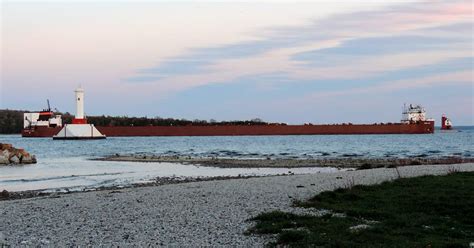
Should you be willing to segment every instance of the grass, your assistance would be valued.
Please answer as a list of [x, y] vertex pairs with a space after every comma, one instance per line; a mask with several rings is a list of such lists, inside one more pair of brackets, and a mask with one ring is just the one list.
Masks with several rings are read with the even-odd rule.
[[320, 217], [307, 215], [298, 215], [276, 211], [261, 214], [251, 220], [256, 221], [256, 225], [250, 229], [248, 233], [261, 234], [277, 234], [277, 242], [269, 245], [287, 245], [295, 247], [422, 247], [469, 247], [470, 242], [474, 242], [474, 173], [464, 173], [454, 172], [444, 176], [428, 176], [413, 178], [403, 178], [373, 186], [363, 186], [357, 185], [349, 188], [323, 192], [304, 202], [295, 202], [295, 206], [309, 208], [326, 209], [338, 215], [328, 214]]

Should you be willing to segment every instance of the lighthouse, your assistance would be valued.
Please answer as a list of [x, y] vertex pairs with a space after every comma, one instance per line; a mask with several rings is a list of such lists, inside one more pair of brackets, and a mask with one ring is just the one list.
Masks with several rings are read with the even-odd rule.
[[84, 90], [80, 87], [78, 87], [75, 91], [76, 109], [76, 113], [75, 117], [72, 121], [72, 124], [87, 124], [87, 121], [84, 115]]
[[53, 136], [53, 139], [58, 140], [83, 139], [103, 139], [107, 137], [101, 133], [97, 129], [93, 124], [88, 124], [84, 114], [84, 90], [82, 87], [78, 87], [75, 91], [76, 113], [75, 117], [72, 121], [72, 124], [66, 124], [57, 135]]

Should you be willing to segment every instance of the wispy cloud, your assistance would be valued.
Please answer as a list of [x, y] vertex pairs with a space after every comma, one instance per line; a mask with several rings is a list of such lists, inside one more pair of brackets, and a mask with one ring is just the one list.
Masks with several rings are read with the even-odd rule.
[[[308, 113], [325, 112], [324, 106], [337, 105], [346, 111], [345, 118], [370, 118], [373, 114], [355, 115], [357, 105], [372, 105], [376, 100], [378, 108], [387, 109], [394, 105], [396, 115], [401, 100], [420, 99], [429, 104], [435, 103], [433, 95], [466, 110], [472, 102], [458, 99], [472, 98], [472, 77], [467, 73], [473, 69], [472, 2], [467, 0], [442, 1], [394, 0], [361, 2], [356, 0], [337, 2], [324, 0], [310, 3], [294, 3], [277, 4], [272, 1], [261, 3], [214, 3], [178, 4], [165, 2], [88, 4], [5, 4], [2, 55], [2, 92], [22, 92], [27, 95], [20, 99], [15, 98], [16, 94], [2, 94], [1, 106], [35, 109], [45, 95], [61, 98], [58, 105], [71, 111], [73, 105], [67, 93], [80, 82], [89, 90], [89, 108], [97, 113], [141, 115], [181, 116], [185, 118], [248, 118], [258, 116], [278, 121], [310, 122]], [[325, 120], [342, 121], [328, 113]], [[121, 97], [126, 95], [130, 101], [124, 101]], [[306, 98], [307, 104], [297, 102]], [[471, 117], [456, 116], [465, 120]]]
[[219, 83], [235, 83], [237, 78], [276, 73], [283, 73], [296, 83], [300, 80], [341, 79], [372, 77], [377, 74], [447, 61], [456, 58], [464, 57], [472, 46], [471, 28], [473, 23], [471, 19], [471, 3], [467, 1], [454, 1], [450, 2], [435, 2], [415, 4], [405, 4], [376, 11], [369, 11], [338, 15], [304, 26], [275, 28], [262, 31], [259, 39], [225, 46], [193, 49], [186, 55], [171, 59], [154, 67], [138, 70], [138, 77], [145, 75], [158, 76], [148, 78], [161, 90], [167, 92], [184, 90], [200, 86]]
[[443, 73], [417, 78], [406, 79], [400, 80], [388, 81], [381, 85], [359, 87], [346, 90], [327, 91], [319, 93], [313, 93], [298, 99], [301, 101], [311, 101], [311, 99], [316, 99], [337, 97], [341, 97], [349, 95], [368, 94], [379, 94], [404, 90], [422, 88], [440, 86], [471, 85], [474, 76], [474, 72], [470, 70]]

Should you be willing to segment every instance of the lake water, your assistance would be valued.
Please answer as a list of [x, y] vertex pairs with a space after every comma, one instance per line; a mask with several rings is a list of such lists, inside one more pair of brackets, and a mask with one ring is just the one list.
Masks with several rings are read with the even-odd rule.
[[[228, 169], [165, 163], [140, 163], [93, 161], [88, 159], [115, 154], [131, 154], [138, 153], [162, 155], [183, 155], [195, 157], [212, 157], [254, 159], [259, 158], [319, 158], [342, 157], [433, 157], [452, 156], [473, 157], [473, 145], [474, 127], [460, 127], [458, 132], [444, 132], [438, 131], [434, 134], [414, 135], [338, 135], [316, 136], [246, 136], [204, 137], [110, 137], [104, 140], [78, 141], [61, 141], [48, 138], [22, 138], [18, 135], [0, 135], [0, 143], [10, 143], [17, 147], [24, 148], [29, 152], [36, 155], [39, 162], [35, 165], [0, 167], [0, 191], [4, 189], [11, 191], [38, 189], [49, 190], [62, 190], [66, 188], [74, 190], [104, 186], [123, 185], [140, 182], [145, 182], [157, 177], [196, 177], [254, 175], [269, 175], [287, 173], [289, 169], [281, 168]], [[332, 168], [300, 168], [290, 170], [294, 174], [330, 172], [336, 170]]]

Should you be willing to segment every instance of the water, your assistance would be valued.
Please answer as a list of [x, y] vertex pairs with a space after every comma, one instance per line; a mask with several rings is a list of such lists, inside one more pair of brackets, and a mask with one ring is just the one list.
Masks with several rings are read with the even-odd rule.
[[[212, 157], [249, 159], [262, 158], [300, 158], [361, 157], [390, 157], [394, 158], [413, 157], [433, 157], [452, 156], [473, 157], [473, 145], [474, 127], [457, 128], [460, 132], [438, 132], [426, 135], [340, 135], [318, 136], [257, 136], [193, 137], [110, 137], [104, 140], [82, 141], [60, 141], [49, 138], [22, 138], [18, 135], [0, 135], [0, 143], [9, 143], [22, 148], [37, 156], [38, 164], [34, 165], [7, 167], [0, 167], [0, 190], [18, 191], [35, 189], [54, 190], [67, 188], [74, 190], [104, 186], [125, 185], [133, 183], [149, 181], [157, 177], [200, 177], [250, 175], [267, 175], [287, 173], [289, 169], [281, 168], [261, 168], [247, 169], [239, 168], [229, 169], [165, 163], [142, 163], [91, 161], [92, 158], [116, 154], [129, 154], [138, 153], [164, 155], [182, 155], [196, 157]], [[299, 168], [290, 170], [296, 174], [326, 172], [336, 170], [329, 168]]]

